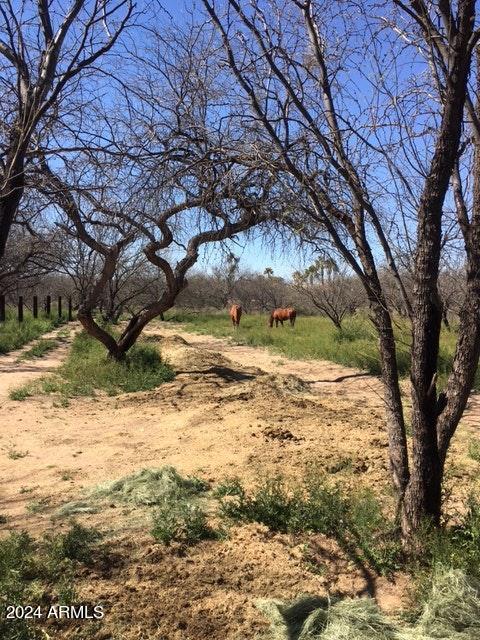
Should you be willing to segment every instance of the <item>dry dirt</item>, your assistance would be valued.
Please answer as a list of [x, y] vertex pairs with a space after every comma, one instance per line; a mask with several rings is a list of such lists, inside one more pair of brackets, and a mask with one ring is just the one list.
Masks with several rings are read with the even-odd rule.
[[[0, 357], [0, 408], [3, 422], [0, 433], [0, 513], [7, 517], [7, 529], [26, 529], [34, 534], [65, 528], [69, 523], [55, 518], [57, 508], [99, 483], [118, 478], [140, 469], [171, 464], [183, 475], [194, 474], [215, 486], [227, 476], [239, 476], [249, 485], [264, 473], [300, 474], [314, 463], [352, 489], [363, 484], [388, 494], [387, 443], [383, 422], [381, 387], [377, 378], [327, 362], [286, 360], [261, 349], [233, 345], [229, 341], [187, 333], [180, 327], [161, 324], [150, 330], [147, 339], [157, 341], [177, 374], [175, 380], [150, 392], [70, 400], [69, 407], [62, 407], [47, 395], [16, 402], [9, 399], [7, 390], [55, 368], [66, 354], [66, 344], [38, 360], [16, 364], [17, 354]], [[149, 515], [136, 509], [112, 507], [104, 513], [79, 516], [81, 523], [105, 530], [112, 554], [109, 562], [84, 571], [77, 584], [82, 601], [105, 605], [106, 617], [98, 628], [91, 622], [67, 623], [51, 637], [92, 638], [99, 640], [250, 640], [267, 625], [254, 605], [258, 598], [292, 598], [302, 593], [362, 595], [373, 591], [386, 611], [399, 607], [405, 588], [405, 578], [375, 580], [361, 567], [355, 566], [332, 541], [319, 536], [309, 540], [310, 550], [322, 571], [315, 571], [305, 562], [302, 538], [270, 533], [264, 526], [250, 525], [233, 528], [227, 540], [206, 541], [189, 548], [156, 544], [149, 533]], [[479, 466], [465, 454], [478, 416], [475, 398], [454, 445], [455, 464], [450, 467], [454, 502], [474, 483]]]

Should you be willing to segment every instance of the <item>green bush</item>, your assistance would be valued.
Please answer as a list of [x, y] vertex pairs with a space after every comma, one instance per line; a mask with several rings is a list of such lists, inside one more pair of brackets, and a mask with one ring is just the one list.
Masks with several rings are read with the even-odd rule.
[[281, 476], [267, 477], [261, 480], [250, 493], [245, 490], [239, 480], [231, 480], [218, 487], [216, 494], [220, 501], [220, 514], [222, 518], [239, 522], [260, 522], [274, 531], [296, 533], [320, 533], [336, 538], [340, 545], [357, 561], [366, 562], [380, 574], [389, 573], [398, 568], [401, 550], [394, 524], [383, 515], [378, 502], [372, 493], [364, 491], [346, 496], [338, 486], [329, 484], [320, 475], [310, 474], [300, 481], [288, 482]]
[[84, 564], [90, 564], [92, 560], [92, 554], [95, 547], [102, 535], [98, 530], [91, 528], [86, 528], [77, 523], [73, 523], [71, 527], [67, 533], [54, 536], [46, 537], [45, 541], [47, 553], [52, 566], [59, 564], [65, 559], [77, 561]]
[[207, 515], [202, 507], [188, 499], [181, 493], [176, 496], [169, 496], [164, 499], [163, 503], [157, 507], [153, 516], [153, 525], [152, 534], [155, 539], [168, 546], [173, 541], [190, 545], [195, 544], [201, 540], [215, 537], [215, 533], [208, 523]]

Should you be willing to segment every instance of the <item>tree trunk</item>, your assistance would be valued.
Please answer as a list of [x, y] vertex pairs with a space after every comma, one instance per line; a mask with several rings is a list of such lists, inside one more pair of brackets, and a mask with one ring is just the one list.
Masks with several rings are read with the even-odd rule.
[[20, 175], [16, 175], [15, 178], [8, 180], [5, 187], [0, 195], [0, 260], [4, 255], [11, 227], [13, 223], [23, 194], [24, 188], [23, 167], [20, 171]]
[[385, 305], [375, 303], [374, 308], [374, 316], [373, 320], [379, 334], [379, 345], [386, 416], [386, 423], [389, 443], [390, 469], [400, 504], [403, 498], [409, 479], [408, 457], [405, 425], [396, 358], [396, 348], [392, 324], [390, 316]]

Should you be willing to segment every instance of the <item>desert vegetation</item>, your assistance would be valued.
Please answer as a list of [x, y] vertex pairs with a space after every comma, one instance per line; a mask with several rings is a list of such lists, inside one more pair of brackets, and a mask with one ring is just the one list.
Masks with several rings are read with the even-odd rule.
[[[10, 640], [42, 637], [195, 640], [222, 638], [476, 638], [480, 634], [478, 445], [480, 325], [480, 24], [475, 0], [442, 1], [204, 0], [174, 15], [168, 3], [125, 0], [0, 2], [0, 84], [0, 407], [0, 470], [9, 480], [0, 512], [0, 632]], [[42, 609], [52, 604], [105, 606], [106, 617], [88, 621], [5, 618], [8, 607], [22, 607], [28, 598]], [[297, 324], [267, 326], [273, 309], [295, 309]], [[242, 308], [234, 331], [226, 313], [233, 304]]]

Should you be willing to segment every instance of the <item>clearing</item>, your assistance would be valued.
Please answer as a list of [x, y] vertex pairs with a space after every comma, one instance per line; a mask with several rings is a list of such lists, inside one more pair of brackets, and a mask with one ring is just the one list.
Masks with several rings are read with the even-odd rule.
[[[176, 379], [151, 391], [71, 400], [68, 407], [59, 406], [51, 396], [36, 396], [19, 403], [8, 398], [8, 390], [56, 367], [67, 354], [67, 342], [38, 360], [14, 364], [19, 353], [0, 357], [0, 402], [3, 418], [0, 439], [0, 474], [2, 478], [0, 511], [10, 529], [25, 529], [35, 535], [52, 528], [65, 529], [69, 520], [58, 518], [57, 509], [98, 484], [142, 469], [172, 465], [183, 475], [196, 475], [214, 487], [227, 477], [238, 476], [248, 485], [264, 473], [302, 474], [305, 466], [314, 464], [341, 481], [344, 487], [368, 486], [385, 495], [389, 486], [387, 443], [379, 379], [353, 369], [322, 361], [287, 360], [264, 349], [234, 345], [228, 340], [187, 333], [182, 327], [159, 322], [146, 333], [147, 340], [159, 343], [163, 355], [176, 371]], [[248, 640], [268, 625], [254, 604], [258, 598], [292, 598], [302, 593], [357, 595], [375, 592], [381, 606], [390, 611], [400, 606], [406, 577], [374, 579], [365, 568], [354, 564], [333, 541], [319, 535], [308, 541], [318, 564], [315, 571], [306, 562], [302, 537], [272, 533], [262, 525], [235, 526], [225, 540], [208, 540], [186, 549], [175, 544], [166, 548], [152, 539], [150, 514], [141, 509], [112, 503], [106, 511], [76, 516], [83, 525], [103, 529], [114, 552], [109, 564], [85, 569], [76, 586], [83, 602], [105, 604], [106, 614], [102, 624], [65, 621], [54, 637], [77, 638], [91, 624], [89, 639]], [[452, 506], [475, 486], [479, 464], [466, 455], [479, 409], [475, 397], [469, 414], [462, 424], [451, 451]]]

